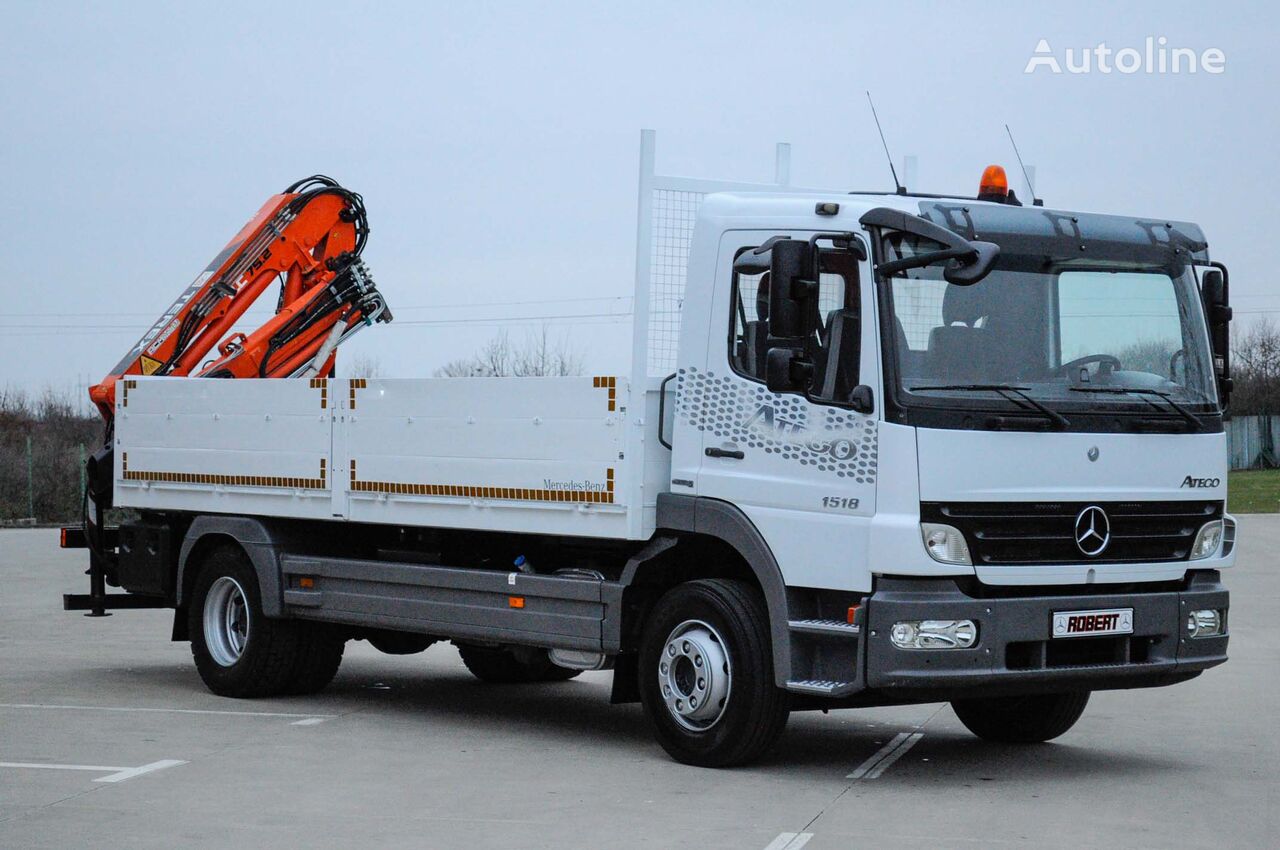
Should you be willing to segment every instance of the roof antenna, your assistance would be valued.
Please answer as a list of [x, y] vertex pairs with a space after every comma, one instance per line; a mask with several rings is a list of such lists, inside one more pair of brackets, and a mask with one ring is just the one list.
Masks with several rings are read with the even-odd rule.
[[1033, 185], [1019, 152], [1013, 136], [1008, 124], [1006, 122], [1005, 127], [1026, 182], [1032, 199], [1032, 206], [1043, 207], [1044, 203], [1042, 199], [1036, 197], [1034, 184]]
[[869, 89], [866, 94], [886, 155], [896, 189], [896, 193], [900, 195], [907, 195], [907, 190], [898, 179], [891, 155], [887, 146], [881, 125], [878, 118]]

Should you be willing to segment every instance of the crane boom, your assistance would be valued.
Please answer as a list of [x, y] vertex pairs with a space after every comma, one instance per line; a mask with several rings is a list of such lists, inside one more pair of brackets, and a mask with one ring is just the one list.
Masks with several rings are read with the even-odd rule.
[[[240, 378], [298, 377], [331, 373], [336, 347], [369, 324], [392, 321], [391, 312], [360, 257], [369, 231], [363, 198], [327, 177], [316, 175], [297, 182], [271, 197], [161, 316], [102, 381], [90, 389], [90, 397], [110, 427], [113, 420], [116, 381], [128, 375]], [[249, 308], [277, 281], [281, 282], [275, 315], [251, 333], [229, 333]]]

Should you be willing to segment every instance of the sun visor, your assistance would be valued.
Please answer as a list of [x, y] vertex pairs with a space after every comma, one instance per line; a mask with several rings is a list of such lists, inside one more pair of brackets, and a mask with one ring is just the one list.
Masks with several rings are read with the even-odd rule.
[[1001, 246], [1000, 267], [1042, 271], [1046, 266], [1122, 263], [1158, 267], [1177, 273], [1189, 262], [1208, 263], [1207, 242], [1199, 226], [1193, 223], [1063, 211], [1034, 207], [1023, 207], [929, 200], [920, 202], [920, 215], [927, 220], [951, 230], [966, 239], [992, 241]]

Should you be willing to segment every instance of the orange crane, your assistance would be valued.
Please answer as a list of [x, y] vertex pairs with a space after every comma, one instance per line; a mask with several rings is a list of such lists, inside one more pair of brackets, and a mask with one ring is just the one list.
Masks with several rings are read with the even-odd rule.
[[[100, 383], [90, 388], [90, 396], [111, 430], [117, 380], [130, 375], [185, 376], [220, 378], [253, 378], [330, 376], [337, 346], [373, 322], [389, 322], [393, 317], [360, 257], [370, 231], [362, 197], [327, 177], [316, 175], [297, 182], [270, 198]], [[230, 332], [249, 307], [277, 281], [281, 283], [275, 315], [250, 334]]]
[[[163, 314], [100, 383], [90, 388], [89, 395], [106, 422], [104, 445], [87, 460], [83, 527], [63, 529], [63, 546], [83, 545], [90, 550], [91, 593], [87, 596], [67, 595], [66, 607], [87, 609], [90, 616], [106, 616], [106, 584], [118, 585], [114, 530], [105, 527], [105, 511], [112, 506], [115, 391], [118, 381], [131, 375], [221, 378], [331, 377], [337, 346], [365, 327], [393, 317], [360, 256], [370, 233], [363, 198], [328, 177], [317, 175], [298, 181], [270, 198]], [[275, 315], [249, 334], [232, 330], [247, 310], [277, 281], [280, 285]]]

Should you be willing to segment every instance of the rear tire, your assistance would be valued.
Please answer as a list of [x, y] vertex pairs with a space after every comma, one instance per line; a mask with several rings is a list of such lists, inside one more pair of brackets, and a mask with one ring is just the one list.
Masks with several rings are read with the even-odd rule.
[[1003, 743], [1040, 743], [1056, 738], [1068, 731], [1080, 718], [1089, 700], [1090, 691], [1079, 692], [963, 700], [952, 701], [953, 709], [960, 720], [973, 734], [984, 740]]
[[659, 744], [677, 761], [698, 766], [721, 767], [747, 763], [763, 755], [781, 735], [789, 715], [789, 697], [775, 686], [768, 613], [760, 591], [741, 581], [713, 579], [687, 582], [665, 593], [649, 614], [642, 637], [639, 658], [639, 687], [645, 711]]
[[339, 632], [324, 625], [281, 619], [268, 619], [263, 613], [256, 573], [240, 548], [228, 545], [211, 551], [200, 564], [188, 606], [188, 626], [194, 662], [202, 679], [211, 691], [222, 696], [245, 698], [289, 694], [304, 694], [318, 692], [332, 680], [341, 662], [345, 641]]
[[458, 649], [464, 664], [471, 673], [483, 682], [494, 684], [524, 684], [540, 682], [566, 681], [579, 675], [581, 671], [558, 666], [550, 661], [545, 650], [528, 648], [487, 647], [471, 644], [459, 644]]

